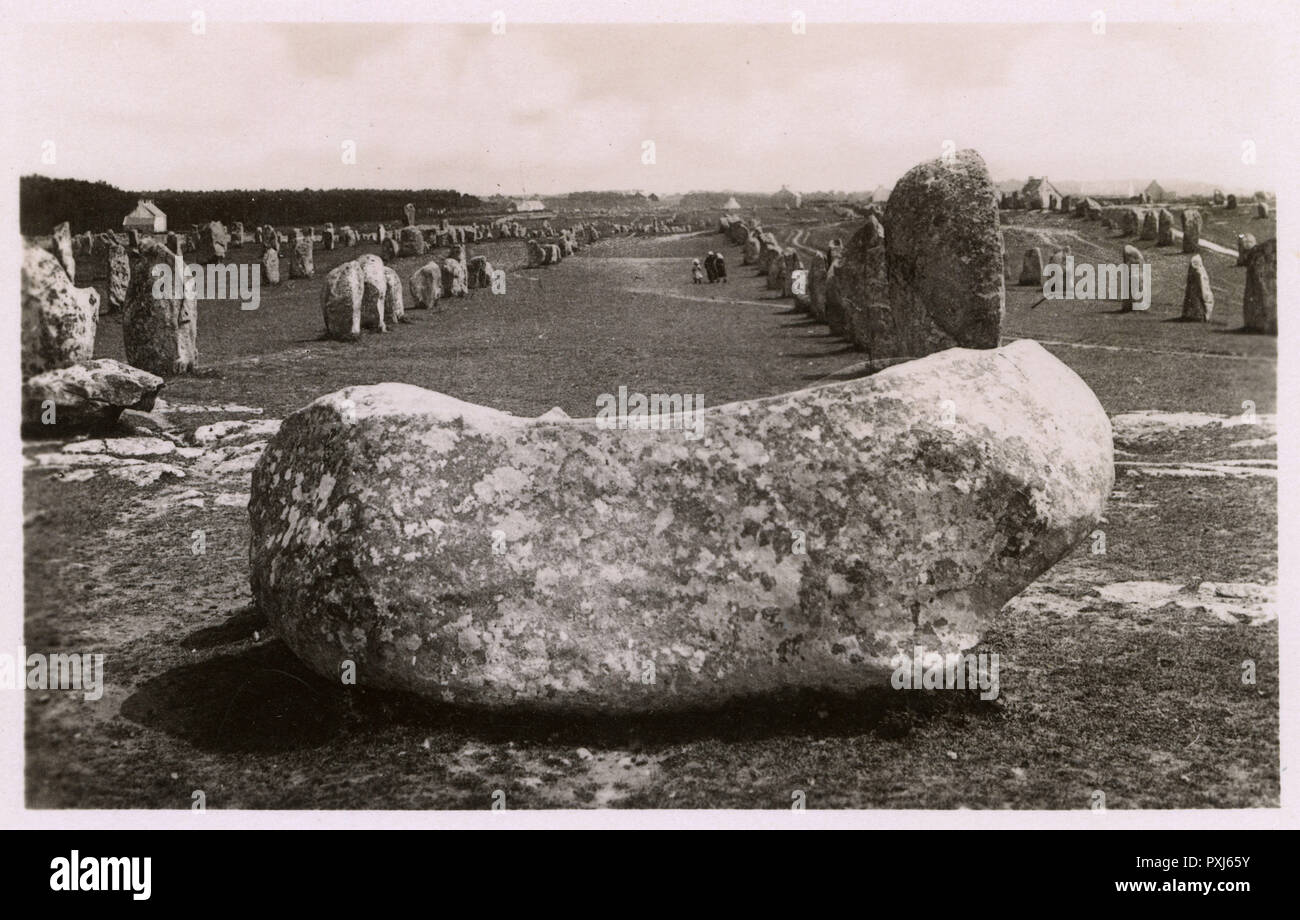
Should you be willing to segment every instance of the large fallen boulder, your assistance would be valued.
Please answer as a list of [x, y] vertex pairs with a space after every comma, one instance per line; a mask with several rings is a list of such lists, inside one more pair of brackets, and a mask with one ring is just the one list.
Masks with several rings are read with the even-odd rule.
[[102, 358], [81, 364], [44, 372], [26, 379], [22, 388], [22, 419], [25, 426], [39, 427], [42, 431], [87, 428], [114, 423], [125, 408], [150, 412], [165, 381], [160, 377], [112, 359]]
[[93, 353], [100, 303], [99, 295], [93, 287], [77, 288], [56, 257], [42, 248], [25, 243], [21, 271], [21, 374], [25, 377], [89, 360]]
[[[915, 358], [951, 347], [994, 348], [998, 345], [1005, 298], [1002, 247], [996, 192], [982, 158], [973, 150], [963, 150], [948, 158], [937, 159], [913, 168], [896, 184], [887, 204], [885, 222], [889, 298], [870, 302], [867, 338], [855, 342], [875, 359]], [[846, 266], [854, 260], [846, 253]]]
[[610, 419], [522, 418], [400, 383], [353, 387], [322, 397], [285, 420], [252, 472], [250, 583], [256, 604], [289, 648], [327, 680], [351, 671], [362, 686], [407, 690], [439, 702], [624, 713], [707, 706], [754, 694], [806, 689], [848, 692], [887, 683], [897, 654], [958, 652], [975, 645], [1003, 606], [1095, 528], [1114, 480], [1109, 418], [1084, 382], [1038, 344], [1025, 339], [995, 351], [954, 349], [852, 381], [674, 416], [655, 428], [611, 428]]

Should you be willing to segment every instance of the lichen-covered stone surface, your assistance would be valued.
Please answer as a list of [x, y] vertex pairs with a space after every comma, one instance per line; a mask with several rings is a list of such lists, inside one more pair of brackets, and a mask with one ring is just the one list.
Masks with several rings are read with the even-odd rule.
[[128, 297], [130, 278], [130, 261], [127, 249], [113, 238], [106, 240], [103, 246], [104, 251], [100, 262], [104, 269], [103, 273], [107, 281], [106, 288], [107, 302], [105, 312], [116, 312], [124, 308]]
[[1005, 299], [1003, 262], [996, 189], [978, 152], [964, 149], [950, 158], [934, 160], [914, 167], [897, 183], [887, 203], [885, 219], [888, 283], [888, 304], [874, 303], [869, 351], [873, 358], [919, 357], [951, 347], [995, 348], [998, 344]]
[[25, 244], [21, 272], [21, 372], [24, 377], [86, 361], [92, 357], [98, 320], [100, 298], [93, 287], [77, 288], [56, 257], [41, 248]]
[[485, 706], [624, 712], [704, 706], [743, 696], [800, 688], [848, 691], [885, 682], [899, 650], [951, 652], [973, 646], [997, 610], [1095, 528], [1113, 481], [1111, 426], [1093, 394], [1075, 374], [1035, 343], [1024, 340], [998, 350], [949, 350], [863, 379], [704, 410], [701, 438], [680, 430], [604, 430], [595, 419], [519, 418], [401, 383], [354, 387], [323, 397], [286, 419], [252, 474], [250, 580], [255, 601], [290, 648], [317, 673], [337, 680], [351, 661], [360, 685], [408, 690], [432, 699]]

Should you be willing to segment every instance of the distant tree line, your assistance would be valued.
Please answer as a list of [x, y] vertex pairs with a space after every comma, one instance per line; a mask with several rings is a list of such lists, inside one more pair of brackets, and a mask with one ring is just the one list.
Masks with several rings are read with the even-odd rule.
[[124, 191], [106, 183], [32, 175], [20, 177], [20, 232], [31, 235], [46, 234], [56, 224], [69, 220], [73, 232], [121, 230], [123, 219], [142, 197], [151, 199], [167, 216], [169, 229], [183, 230], [204, 221], [241, 222], [248, 228], [267, 223], [278, 226], [317, 225], [330, 221], [337, 223], [400, 222], [405, 204], [414, 204], [420, 217], [480, 210], [486, 206], [479, 198], [450, 190], [339, 189], [187, 191]]

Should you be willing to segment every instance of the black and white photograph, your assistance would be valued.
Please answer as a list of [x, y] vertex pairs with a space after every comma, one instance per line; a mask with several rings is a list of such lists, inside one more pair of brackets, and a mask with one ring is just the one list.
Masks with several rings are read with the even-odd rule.
[[206, 813], [238, 813], [237, 825], [445, 813], [472, 826], [544, 810], [558, 827], [617, 812], [626, 825], [782, 821], [954, 820], [978, 811], [1007, 828], [1121, 820], [1285, 823], [1285, 594], [1279, 591], [1279, 213], [1292, 205], [1296, 14], [1286, 6], [1037, 4], [647, 6], [619, 4], [221, 4], [8, 6], [5, 18], [6, 226], [21, 316], [9, 322], [5, 636], [0, 652], [11, 823], [55, 827], [101, 811], [186, 828]]

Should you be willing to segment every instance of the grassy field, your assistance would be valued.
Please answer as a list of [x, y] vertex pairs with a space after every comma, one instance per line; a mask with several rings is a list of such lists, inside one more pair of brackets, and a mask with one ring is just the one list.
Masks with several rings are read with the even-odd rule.
[[[103, 473], [75, 482], [37, 460], [61, 445], [29, 441], [25, 493], [26, 644], [31, 649], [105, 652], [107, 690], [97, 703], [62, 693], [27, 694], [27, 801], [33, 807], [189, 809], [198, 789], [210, 808], [488, 808], [499, 789], [510, 807], [787, 808], [801, 791], [809, 808], [1089, 808], [1101, 792], [1108, 809], [1276, 806], [1279, 793], [1276, 621], [1226, 613], [1217, 602], [1182, 603], [1203, 583], [1273, 586], [1277, 577], [1276, 482], [1270, 476], [1154, 475], [1213, 461], [1271, 458], [1277, 340], [1239, 334], [1242, 273], [1227, 256], [1206, 255], [1217, 301], [1214, 324], [1177, 324], [1187, 257], [1144, 245], [1155, 269], [1155, 300], [1147, 314], [1119, 314], [1107, 303], [1031, 304], [1041, 293], [1014, 286], [1024, 246], [1069, 240], [1077, 258], [1115, 259], [1122, 245], [1096, 224], [1053, 216], [1025, 216], [1007, 227], [1007, 338], [1035, 337], [1088, 381], [1116, 422], [1117, 482], [1104, 522], [1105, 552], [1085, 543], [1009, 606], [981, 646], [1002, 657], [1001, 694], [923, 693], [752, 700], [721, 711], [617, 721], [491, 715], [333, 685], [302, 667], [249, 607], [246, 499], [251, 436], [182, 464], [185, 474], [142, 487]], [[323, 393], [354, 384], [401, 380], [526, 416], [559, 406], [571, 415], [593, 415], [597, 395], [624, 385], [645, 392], [701, 392], [709, 404], [765, 396], [852, 374], [858, 353], [772, 295], [720, 234], [605, 240], [557, 266], [525, 270], [520, 243], [470, 245], [508, 273], [504, 296], [480, 292], [352, 345], [321, 340], [320, 275], [372, 246], [317, 254], [317, 278], [266, 289], [258, 312], [223, 303], [203, 304], [199, 332], [201, 374], [167, 382], [168, 430], [188, 439], [198, 426], [222, 419], [280, 418]], [[1248, 399], [1261, 416], [1238, 423], [1141, 427], [1120, 415], [1148, 410], [1238, 416]], [[730, 284], [692, 286], [688, 261], [720, 247], [729, 258]], [[780, 233], [818, 247], [853, 225], [799, 224], [791, 211]], [[102, 323], [97, 352], [122, 358], [119, 320]], [[394, 266], [405, 279], [422, 261], [403, 258]], [[195, 530], [204, 531], [207, 552], [193, 554]], [[1255, 663], [1256, 684], [1240, 679], [1246, 661]], [[263, 409], [247, 415], [222, 403]]]

